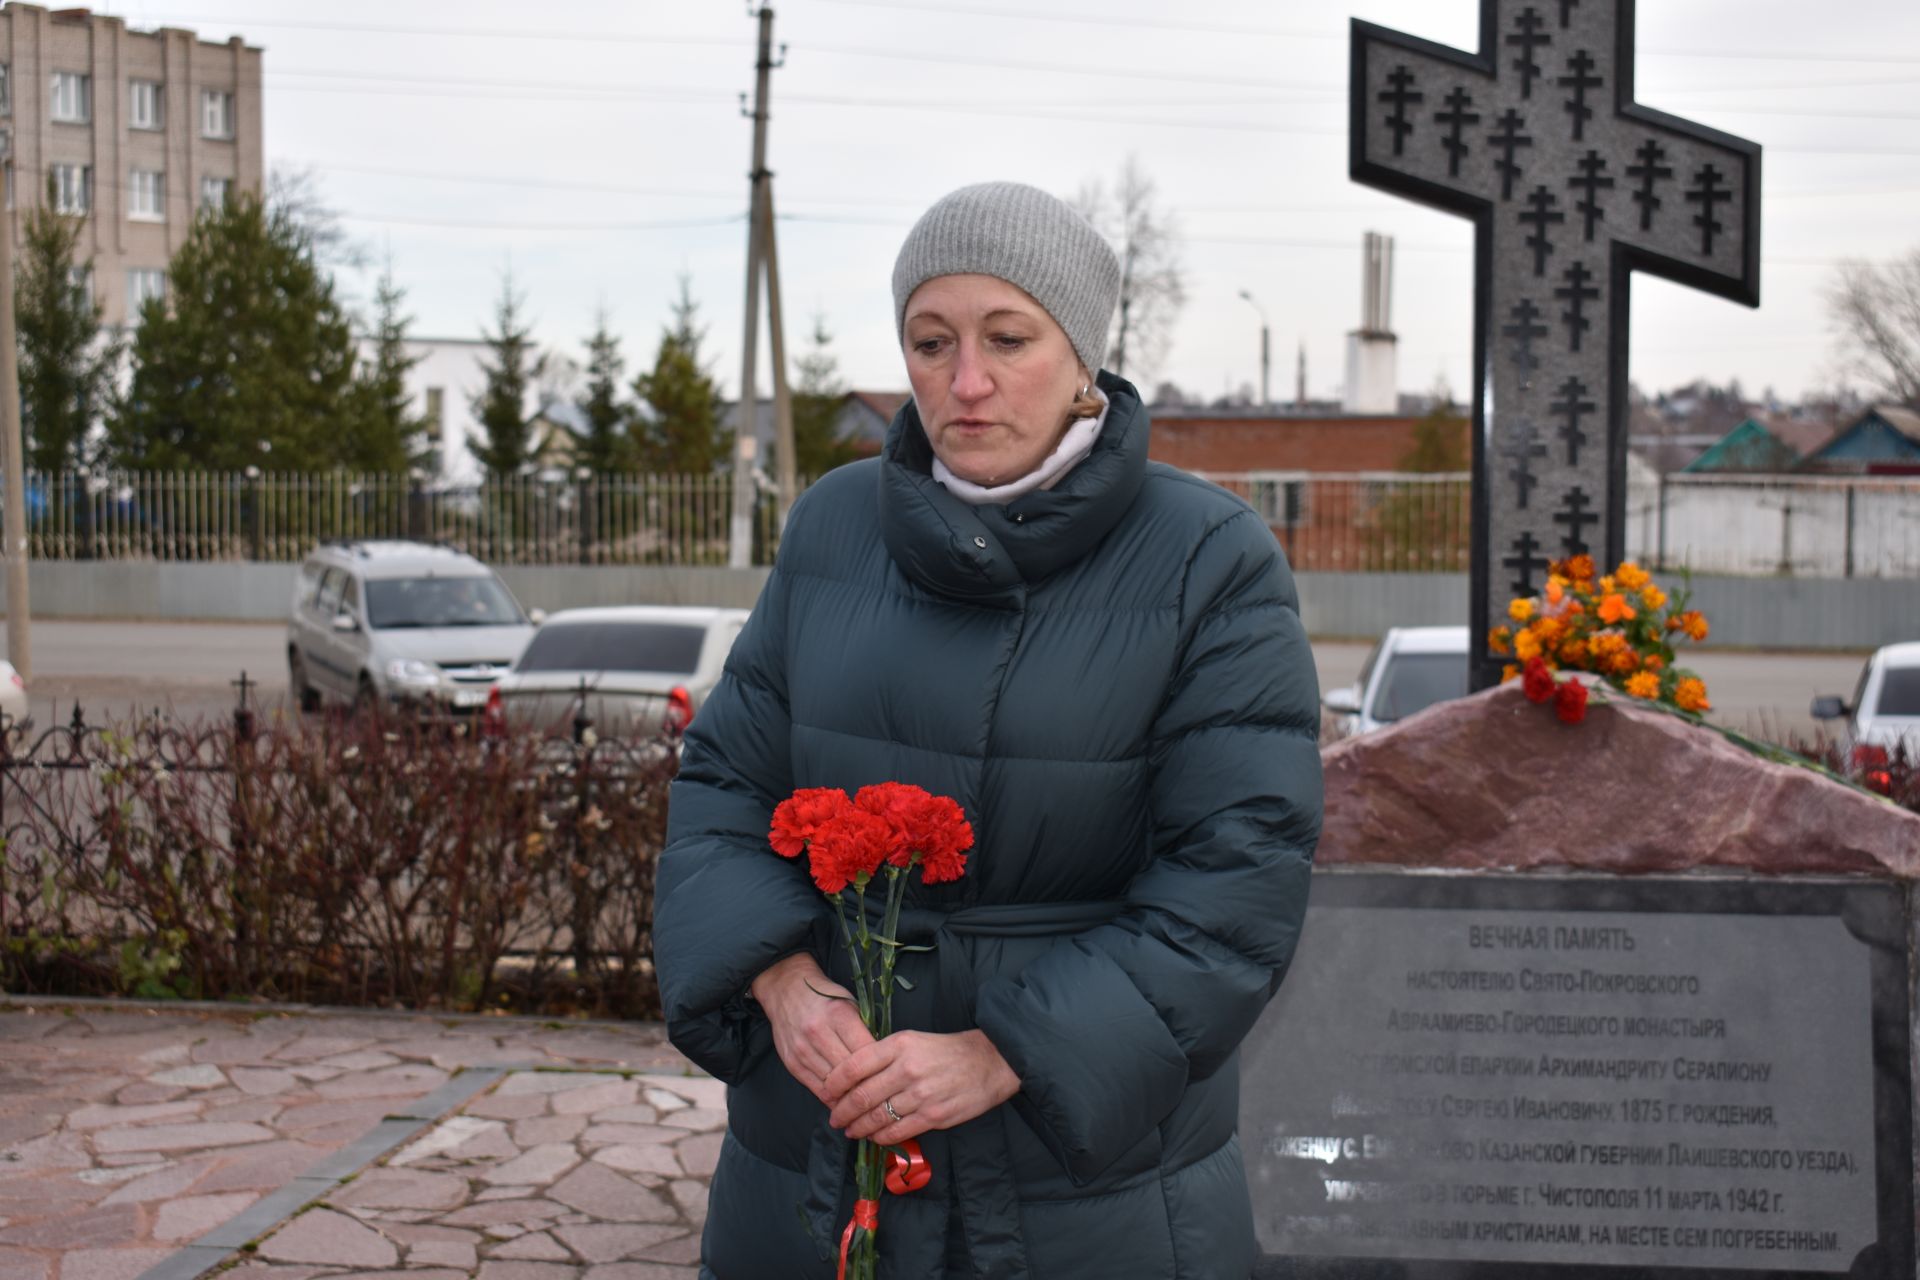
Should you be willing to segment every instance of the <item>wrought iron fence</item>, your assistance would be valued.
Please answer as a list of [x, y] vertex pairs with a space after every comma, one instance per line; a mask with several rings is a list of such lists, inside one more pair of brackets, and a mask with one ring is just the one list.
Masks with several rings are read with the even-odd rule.
[[59, 728], [0, 724], [0, 990], [486, 1008], [658, 1016], [650, 935], [654, 863], [664, 838], [666, 794], [678, 760], [670, 745], [657, 739], [596, 738], [583, 718], [553, 734], [514, 730], [483, 739], [448, 725], [369, 716], [256, 719], [243, 703], [229, 722], [92, 725], [79, 714]]
[[[518, 477], [463, 486], [434, 486], [391, 474], [129, 473], [29, 474], [27, 491], [30, 555], [39, 560], [297, 560], [323, 538], [412, 538], [443, 542], [495, 564], [723, 565], [728, 562], [733, 493], [728, 475], [596, 475], [584, 478]], [[1673, 475], [1631, 484], [1626, 499], [1627, 553], [1651, 565], [1709, 573], [1841, 577], [1920, 577], [1920, 479]], [[1268, 472], [1200, 473], [1243, 497], [1266, 519], [1299, 571], [1464, 572], [1470, 567], [1471, 493], [1467, 474]], [[752, 510], [753, 564], [770, 564], [779, 540], [777, 503], [762, 485]]]
[[[400, 474], [195, 472], [29, 473], [26, 487], [31, 558], [46, 559], [297, 561], [322, 539], [406, 538], [444, 542], [494, 564], [614, 564], [725, 565], [728, 561], [733, 497], [731, 476], [622, 474], [582, 478], [514, 477], [460, 486], [428, 485]], [[754, 563], [770, 563], [778, 540], [777, 506], [771, 493], [758, 487], [752, 518]]]

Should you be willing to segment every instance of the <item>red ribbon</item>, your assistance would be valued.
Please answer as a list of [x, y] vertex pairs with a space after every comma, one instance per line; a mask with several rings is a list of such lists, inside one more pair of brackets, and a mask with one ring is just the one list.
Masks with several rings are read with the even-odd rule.
[[[927, 1186], [932, 1178], [931, 1168], [916, 1140], [908, 1139], [895, 1148], [887, 1148], [886, 1189], [896, 1195], [915, 1192]], [[856, 1226], [872, 1233], [877, 1230], [879, 1201], [861, 1198], [855, 1202], [852, 1217], [843, 1231], [836, 1280], [844, 1280], [848, 1255]]]
[[853, 1215], [843, 1232], [840, 1246], [839, 1265], [836, 1275], [837, 1280], [844, 1280], [849, 1249], [856, 1226], [861, 1227], [872, 1233], [877, 1227], [879, 1201], [862, 1198], [855, 1203]]

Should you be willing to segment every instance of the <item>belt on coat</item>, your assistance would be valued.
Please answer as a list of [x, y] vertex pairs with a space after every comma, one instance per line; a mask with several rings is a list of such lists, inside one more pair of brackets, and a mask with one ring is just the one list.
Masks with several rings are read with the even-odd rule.
[[[976, 905], [949, 912], [902, 906], [896, 940], [908, 945], [931, 945], [937, 981], [934, 1003], [934, 1032], [957, 1032], [973, 1027], [975, 982], [970, 962], [953, 940], [963, 937], [1017, 938], [1072, 934], [1115, 920], [1127, 906], [1119, 900]], [[957, 1205], [972, 1275], [998, 1280], [1030, 1280], [1003, 1109], [998, 1108], [944, 1132], [946, 1174], [951, 1180], [951, 1197]], [[823, 1121], [813, 1134], [809, 1154], [809, 1193], [804, 1211], [816, 1241], [837, 1240], [842, 1192], [849, 1174], [852, 1145], [843, 1133]], [[884, 903], [866, 899], [871, 928], [881, 926]]]

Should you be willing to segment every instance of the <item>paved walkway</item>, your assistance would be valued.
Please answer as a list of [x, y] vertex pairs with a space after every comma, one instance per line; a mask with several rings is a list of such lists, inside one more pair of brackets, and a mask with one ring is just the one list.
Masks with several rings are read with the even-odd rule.
[[690, 1070], [653, 1023], [624, 1025], [318, 1013], [248, 1014], [136, 1006], [0, 1006], [0, 1280], [181, 1280], [236, 1255], [235, 1280], [296, 1280], [384, 1271], [435, 1280], [651, 1280], [693, 1276], [709, 1176], [724, 1126], [722, 1086]]

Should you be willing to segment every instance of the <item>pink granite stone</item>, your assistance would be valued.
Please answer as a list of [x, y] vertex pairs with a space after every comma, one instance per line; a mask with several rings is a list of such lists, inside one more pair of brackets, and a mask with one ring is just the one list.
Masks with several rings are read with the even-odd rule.
[[66, 1126], [69, 1130], [82, 1131], [110, 1126], [125, 1127], [159, 1120], [200, 1114], [201, 1104], [198, 1100], [145, 1105], [96, 1105], [83, 1107], [67, 1116]]
[[24, 1223], [0, 1231], [0, 1243], [39, 1249], [69, 1250], [92, 1247], [111, 1247], [134, 1243], [139, 1239], [140, 1221], [138, 1209], [131, 1205], [116, 1205]]
[[280, 1094], [296, 1087], [300, 1082], [290, 1071], [268, 1068], [233, 1066], [228, 1073], [235, 1086], [248, 1094], [258, 1096], [271, 1096]]
[[697, 1268], [650, 1262], [621, 1262], [595, 1266], [589, 1270], [583, 1280], [697, 1280]]
[[547, 1096], [530, 1094], [501, 1096], [497, 1094], [490, 1094], [471, 1103], [464, 1109], [467, 1114], [479, 1117], [507, 1120], [514, 1120], [546, 1114], [548, 1102]]
[[374, 1230], [348, 1216], [325, 1209], [316, 1209], [300, 1215], [259, 1245], [258, 1255], [269, 1260], [326, 1264], [353, 1267], [390, 1267], [398, 1263], [398, 1253], [393, 1243]]
[[0, 1280], [45, 1280], [49, 1272], [50, 1264], [46, 1257], [17, 1250], [0, 1248]]
[[676, 1145], [675, 1153], [686, 1172], [699, 1177], [712, 1177], [724, 1139], [724, 1134], [703, 1134], [686, 1138]]
[[450, 1213], [440, 1219], [441, 1224], [449, 1226], [486, 1228], [494, 1225], [531, 1223], [555, 1218], [565, 1212], [564, 1207], [544, 1199], [526, 1199], [475, 1205]]
[[620, 1124], [596, 1124], [587, 1129], [580, 1137], [581, 1144], [588, 1148], [601, 1145], [631, 1145], [670, 1144], [683, 1138], [687, 1130], [662, 1125]]
[[172, 1199], [186, 1193], [214, 1166], [210, 1160], [200, 1158], [164, 1166], [126, 1184], [105, 1198], [103, 1204], [132, 1203]]
[[701, 1247], [700, 1237], [696, 1234], [686, 1234], [650, 1247], [641, 1255], [644, 1260], [674, 1264], [689, 1265], [697, 1263], [700, 1259]]
[[[1323, 753], [1325, 820], [1315, 859], [1319, 865], [1383, 864], [1468, 869], [1569, 868], [1620, 873], [1674, 872], [1717, 868], [1806, 873], [1868, 873], [1920, 879], [1920, 817], [1807, 771], [1763, 759], [1704, 728], [1612, 695], [1609, 706], [1592, 706], [1583, 724], [1567, 725], [1509, 685], [1432, 707], [1383, 730], [1334, 744]], [[1602, 823], [1569, 820], [1569, 795], [1617, 797]]]
[[529, 1118], [515, 1123], [511, 1131], [513, 1141], [523, 1147], [533, 1147], [545, 1144], [571, 1142], [588, 1126], [586, 1117], [577, 1113]]
[[171, 1256], [173, 1250], [158, 1248], [77, 1249], [63, 1254], [60, 1260], [60, 1280], [133, 1280], [149, 1268]]
[[660, 1125], [698, 1132], [718, 1130], [725, 1127], [727, 1116], [725, 1111], [702, 1108], [690, 1108], [671, 1112], [661, 1116]]
[[480, 1174], [481, 1179], [493, 1185], [519, 1185], [546, 1186], [579, 1163], [580, 1155], [570, 1143], [556, 1143], [535, 1147]]
[[684, 1233], [685, 1227], [679, 1223], [634, 1225], [614, 1224], [569, 1225], [556, 1228], [553, 1233], [583, 1259], [590, 1263], [612, 1262], [636, 1258], [644, 1251]]
[[474, 1244], [449, 1241], [429, 1241], [414, 1245], [408, 1250], [407, 1265], [410, 1272], [422, 1267], [441, 1266], [457, 1268], [467, 1273], [478, 1266], [477, 1250]]
[[587, 1163], [554, 1185], [548, 1193], [551, 1199], [602, 1221], [611, 1222], [658, 1222], [675, 1220], [679, 1215], [667, 1202], [655, 1193], [601, 1165]]
[[489, 1255], [491, 1259], [514, 1261], [545, 1261], [572, 1262], [572, 1254], [545, 1232], [533, 1232], [491, 1249]]
[[151, 1235], [154, 1240], [187, 1242], [195, 1239], [237, 1215], [259, 1198], [249, 1191], [188, 1197], [170, 1201], [160, 1206]]
[[489, 1261], [481, 1264], [476, 1280], [578, 1280], [580, 1269], [570, 1265], [542, 1262]]
[[93, 1140], [98, 1151], [161, 1151], [196, 1150], [237, 1146], [273, 1140], [276, 1136], [272, 1131], [251, 1123], [220, 1124], [201, 1123], [197, 1124], [156, 1125], [123, 1129], [108, 1129], [97, 1132]]
[[373, 1208], [443, 1210], [456, 1208], [465, 1202], [468, 1188], [465, 1179], [453, 1175], [412, 1170], [374, 1169], [364, 1174], [328, 1199], [334, 1205]]
[[587, 1115], [602, 1109], [632, 1105], [638, 1100], [639, 1086], [630, 1080], [615, 1080], [557, 1093], [553, 1097], [552, 1108], [555, 1115]]
[[648, 1172], [672, 1177], [680, 1175], [683, 1171], [672, 1149], [666, 1145], [649, 1144], [645, 1145], [625, 1145], [601, 1148], [593, 1153], [592, 1160], [624, 1173]]

